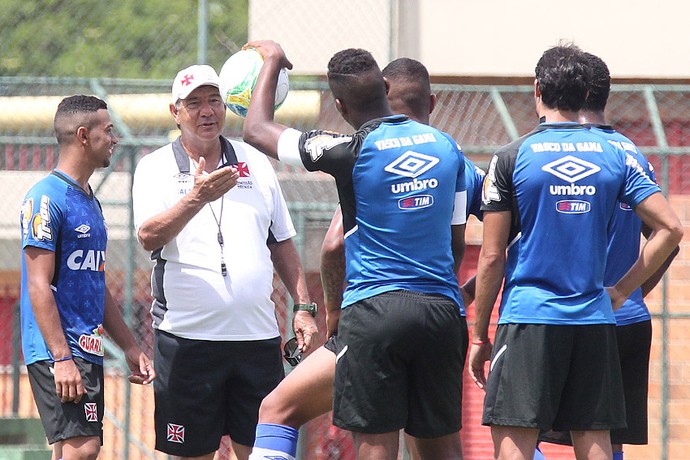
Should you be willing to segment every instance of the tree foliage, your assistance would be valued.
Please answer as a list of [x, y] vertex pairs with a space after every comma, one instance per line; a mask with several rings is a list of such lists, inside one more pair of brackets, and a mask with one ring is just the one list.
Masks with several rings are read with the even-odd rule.
[[[0, 47], [0, 75], [7, 76], [109, 77], [116, 78], [171, 79], [179, 69], [197, 62], [198, 2], [193, 0], [120, 0], [116, 1], [92, 0], [0, 0]], [[227, 57], [241, 47], [247, 39], [248, 0], [209, 0], [207, 63], [219, 70]]]

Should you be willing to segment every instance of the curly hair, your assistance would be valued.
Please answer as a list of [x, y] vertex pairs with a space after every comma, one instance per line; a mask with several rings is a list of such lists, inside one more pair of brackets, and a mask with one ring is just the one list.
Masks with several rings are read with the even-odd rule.
[[385, 85], [381, 71], [371, 53], [362, 49], [349, 48], [338, 52], [328, 62], [328, 82], [334, 97], [342, 100], [360, 110], [366, 110], [381, 103], [386, 97]]
[[374, 69], [379, 70], [378, 65], [370, 52], [363, 49], [350, 48], [340, 51], [333, 55], [328, 64], [328, 78], [336, 78], [339, 76], [356, 76]]
[[588, 62], [583, 51], [573, 44], [567, 44], [553, 47], [545, 51], [536, 65], [535, 72], [542, 101], [546, 107], [559, 110], [577, 112], [583, 107], [589, 90], [591, 78]]
[[610, 92], [611, 80], [609, 70], [605, 62], [597, 56], [590, 53], [585, 53], [590, 68], [591, 78], [589, 91], [583, 109], [593, 112], [599, 112], [605, 109]]

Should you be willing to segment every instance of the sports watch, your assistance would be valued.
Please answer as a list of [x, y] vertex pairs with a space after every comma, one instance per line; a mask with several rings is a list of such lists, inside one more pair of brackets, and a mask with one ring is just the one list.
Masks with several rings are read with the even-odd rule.
[[316, 303], [312, 302], [313, 303], [303, 304], [295, 304], [293, 307], [293, 312], [304, 311], [306, 311], [310, 313], [312, 317], [315, 317], [318, 309]]

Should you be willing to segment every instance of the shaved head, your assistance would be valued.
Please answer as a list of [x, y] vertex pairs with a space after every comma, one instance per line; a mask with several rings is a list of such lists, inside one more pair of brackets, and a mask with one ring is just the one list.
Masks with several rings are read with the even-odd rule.
[[82, 95], [75, 95], [63, 99], [58, 106], [54, 119], [54, 128], [57, 141], [59, 145], [69, 144], [74, 141], [76, 132], [79, 127], [85, 127], [91, 129], [98, 121], [97, 112], [100, 110], [107, 110], [107, 104], [102, 100], [94, 96]]
[[382, 71], [383, 76], [389, 82], [388, 97], [391, 108], [395, 113], [401, 113], [409, 115], [417, 120], [428, 122], [428, 118], [431, 111], [431, 87], [429, 73], [425, 66], [419, 61], [409, 58], [398, 58], [387, 65]]

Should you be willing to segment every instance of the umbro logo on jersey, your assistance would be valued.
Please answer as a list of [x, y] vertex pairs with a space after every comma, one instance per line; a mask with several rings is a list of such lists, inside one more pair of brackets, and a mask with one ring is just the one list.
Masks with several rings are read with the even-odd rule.
[[569, 155], [545, 165], [540, 169], [568, 182], [573, 183], [590, 176], [600, 171], [600, 167], [594, 164], [573, 156]]
[[78, 233], [77, 238], [87, 238], [91, 236], [89, 233], [91, 227], [86, 224], [81, 224], [81, 225], [74, 229], [77, 233]]
[[396, 159], [385, 167], [384, 170], [390, 173], [412, 178], [415, 178], [434, 167], [439, 162], [438, 158], [412, 151], [408, 151]]
[[401, 176], [413, 178], [412, 181], [391, 184], [391, 192], [396, 193], [407, 193], [413, 191], [420, 191], [438, 187], [438, 181], [436, 178], [424, 179], [417, 179], [418, 176], [428, 171], [440, 162], [438, 158], [412, 151], [408, 151], [387, 165], [384, 169], [387, 172]]

